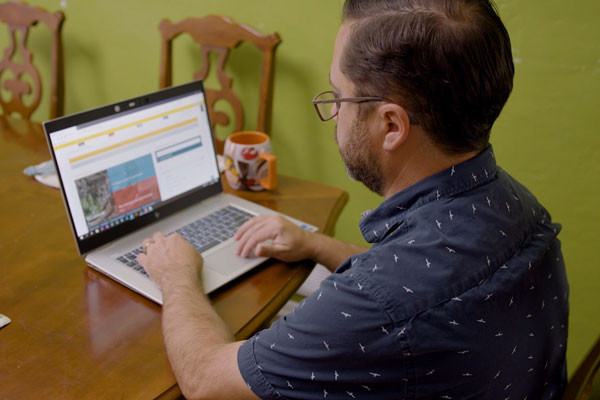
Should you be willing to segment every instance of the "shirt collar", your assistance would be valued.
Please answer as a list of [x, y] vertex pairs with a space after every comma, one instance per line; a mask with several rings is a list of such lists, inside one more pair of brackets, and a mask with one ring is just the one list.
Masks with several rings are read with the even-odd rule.
[[363, 217], [359, 223], [360, 230], [365, 240], [370, 243], [380, 242], [393, 230], [401, 224], [405, 217], [407, 212], [433, 201], [452, 196], [458, 193], [475, 188], [484, 184], [495, 178], [498, 169], [491, 144], [475, 157], [424, 179], [393, 195], [380, 204], [375, 210], [363, 212]]

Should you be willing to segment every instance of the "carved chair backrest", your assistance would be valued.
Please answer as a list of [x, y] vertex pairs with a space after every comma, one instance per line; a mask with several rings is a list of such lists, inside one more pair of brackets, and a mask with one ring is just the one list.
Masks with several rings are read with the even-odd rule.
[[225, 142], [214, 135], [216, 125], [227, 126], [230, 120], [228, 115], [224, 111], [215, 110], [214, 105], [217, 100], [223, 100], [229, 103], [233, 111], [234, 117], [233, 132], [242, 131], [244, 124], [244, 113], [242, 104], [238, 96], [232, 89], [232, 79], [225, 71], [225, 65], [230, 51], [244, 41], [251, 43], [261, 51], [262, 55], [261, 77], [257, 125], [256, 130], [269, 134], [270, 129], [272, 98], [273, 94], [274, 54], [280, 40], [278, 33], [262, 34], [248, 26], [239, 24], [224, 16], [209, 16], [201, 18], [187, 18], [175, 24], [166, 19], [162, 20], [159, 26], [162, 38], [162, 45], [160, 79], [160, 88], [172, 86], [172, 40], [183, 33], [189, 34], [201, 47], [202, 67], [194, 75], [194, 79], [206, 79], [210, 69], [210, 52], [218, 53], [218, 58], [216, 74], [220, 85], [219, 89], [206, 88], [207, 102], [217, 153], [222, 154]]
[[597, 394], [600, 394], [600, 336], [598, 336], [588, 353], [577, 368], [570, 380], [563, 395], [562, 400], [591, 400], [600, 398]]
[[[32, 114], [40, 103], [42, 88], [39, 70], [33, 65], [33, 54], [27, 49], [27, 41], [30, 28], [40, 21], [48, 27], [52, 33], [51, 60], [50, 107], [49, 119], [63, 115], [63, 104], [64, 98], [61, 29], [65, 18], [63, 13], [59, 11], [50, 13], [40, 8], [28, 5], [19, 1], [12, 1], [0, 4], [0, 21], [8, 26], [9, 44], [4, 50], [3, 56], [0, 62], [0, 82], [2, 90], [11, 94], [10, 99], [4, 99], [4, 93], [0, 93], [0, 106], [6, 115], [13, 113], [19, 114], [24, 119], [29, 120]], [[32, 82], [34, 87], [25, 79], [27, 75]], [[33, 100], [28, 101], [27, 97], [33, 96]], [[18, 61], [19, 55], [22, 61]], [[8, 72], [12, 72], [12, 77]]]

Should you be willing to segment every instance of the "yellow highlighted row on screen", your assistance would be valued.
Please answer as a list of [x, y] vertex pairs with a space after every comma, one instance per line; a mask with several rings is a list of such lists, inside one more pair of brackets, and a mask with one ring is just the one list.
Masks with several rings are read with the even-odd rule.
[[199, 118], [192, 118], [173, 125], [156, 130], [124, 141], [113, 144], [79, 156], [69, 159], [69, 163], [74, 163], [81, 160], [121, 147], [147, 138], [153, 136], [163, 133], [167, 131], [181, 127], [196, 122]]
[[95, 138], [113, 133], [119, 130], [125, 129], [146, 122], [171, 114], [191, 108], [198, 104], [190, 104], [185, 106], [171, 110], [136, 121], [103, 131], [81, 138], [65, 143], [60, 145], [54, 146], [54, 150], [57, 150]]

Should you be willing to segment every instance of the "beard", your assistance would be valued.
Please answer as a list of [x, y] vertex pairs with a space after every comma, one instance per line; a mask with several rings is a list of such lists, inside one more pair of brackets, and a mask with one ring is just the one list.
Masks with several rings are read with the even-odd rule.
[[383, 196], [383, 179], [380, 170], [380, 166], [377, 157], [374, 153], [367, 125], [364, 118], [358, 113], [354, 119], [349, 137], [343, 149], [337, 140], [337, 125], [334, 137], [336, 142], [341, 156], [345, 164], [345, 167], [349, 177], [364, 184], [370, 190], [379, 195]]

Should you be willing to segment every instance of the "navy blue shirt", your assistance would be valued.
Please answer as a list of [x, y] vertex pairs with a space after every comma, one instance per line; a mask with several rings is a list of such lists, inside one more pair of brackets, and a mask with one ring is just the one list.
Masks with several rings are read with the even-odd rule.
[[566, 382], [565, 358], [568, 310], [568, 287], [558, 234], [560, 228], [529, 191], [497, 166], [491, 147], [474, 158], [428, 178], [390, 197], [361, 220], [360, 229], [366, 240], [373, 244], [370, 250], [347, 260], [291, 313], [244, 343], [238, 353], [238, 364], [243, 377], [253, 392], [263, 399], [541, 399], [560, 398]]

